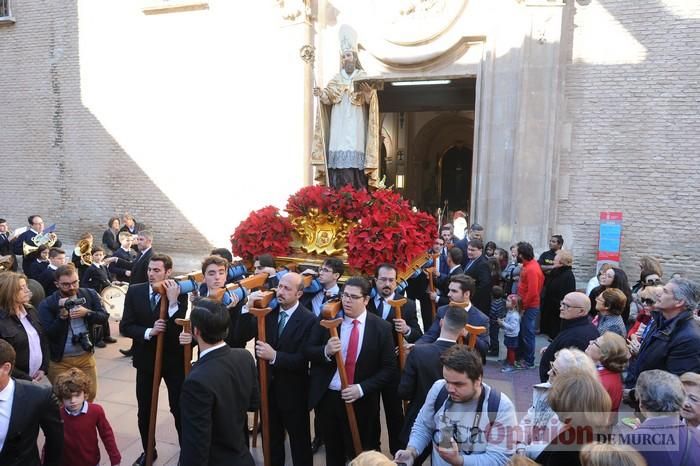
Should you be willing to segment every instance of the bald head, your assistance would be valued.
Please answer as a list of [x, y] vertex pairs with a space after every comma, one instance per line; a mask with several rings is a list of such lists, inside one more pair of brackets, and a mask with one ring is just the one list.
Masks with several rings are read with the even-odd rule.
[[590, 299], [586, 294], [579, 292], [572, 292], [565, 295], [560, 307], [560, 317], [567, 320], [574, 319], [588, 314], [590, 310]]
[[303, 279], [301, 274], [291, 272], [284, 275], [279, 281], [277, 289], [277, 299], [281, 307], [286, 310], [290, 308], [296, 304], [303, 293]]

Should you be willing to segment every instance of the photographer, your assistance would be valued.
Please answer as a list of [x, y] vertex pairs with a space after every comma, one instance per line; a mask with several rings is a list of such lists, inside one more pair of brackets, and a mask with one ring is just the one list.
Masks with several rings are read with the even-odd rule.
[[39, 314], [42, 325], [48, 337], [50, 354], [49, 378], [53, 384], [57, 375], [73, 367], [77, 367], [87, 374], [91, 381], [91, 385], [88, 401], [94, 400], [97, 386], [96, 363], [94, 356], [95, 329], [101, 330], [99, 326], [107, 322], [109, 315], [103, 308], [99, 298], [94, 290], [79, 287], [78, 273], [73, 263], [59, 267], [55, 272], [57, 291], [45, 299], [39, 306]]

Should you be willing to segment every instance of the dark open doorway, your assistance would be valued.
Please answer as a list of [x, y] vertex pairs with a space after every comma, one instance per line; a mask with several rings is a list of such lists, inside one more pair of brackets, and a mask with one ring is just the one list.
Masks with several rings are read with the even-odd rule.
[[446, 200], [448, 206], [451, 211], [460, 210], [467, 212], [469, 211], [469, 193], [471, 193], [471, 179], [472, 153], [471, 149], [464, 146], [459, 147], [453, 146], [444, 153], [440, 162], [440, 201], [444, 205]]

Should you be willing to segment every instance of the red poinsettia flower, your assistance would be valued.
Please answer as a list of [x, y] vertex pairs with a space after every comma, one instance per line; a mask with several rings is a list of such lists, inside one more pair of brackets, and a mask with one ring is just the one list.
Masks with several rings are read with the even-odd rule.
[[315, 208], [322, 212], [327, 212], [330, 205], [334, 202], [335, 192], [331, 188], [324, 186], [308, 186], [301, 189], [289, 197], [285, 210], [292, 216], [303, 216], [307, 214], [311, 208]]
[[350, 184], [334, 192], [332, 202], [328, 209], [330, 213], [355, 222], [359, 220], [364, 214], [372, 199], [371, 195], [365, 190], [355, 190]]
[[292, 239], [292, 226], [289, 219], [280, 215], [278, 208], [271, 206], [267, 206], [250, 214], [236, 229], [231, 237], [232, 249], [235, 255], [239, 256], [246, 260], [252, 260], [254, 256], [266, 253], [275, 256], [286, 255], [291, 252], [290, 244]]

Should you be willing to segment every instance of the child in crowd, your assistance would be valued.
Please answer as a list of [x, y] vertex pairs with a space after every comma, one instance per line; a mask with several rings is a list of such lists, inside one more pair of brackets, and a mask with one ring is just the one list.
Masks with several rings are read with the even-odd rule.
[[507, 311], [505, 319], [498, 319], [498, 325], [504, 328], [505, 335], [504, 338], [504, 343], [507, 349], [507, 357], [504, 366], [501, 370], [503, 372], [513, 372], [515, 369], [514, 365], [516, 356], [516, 351], [518, 347], [518, 339], [520, 327], [520, 321], [523, 309], [521, 297], [515, 294], [510, 294], [506, 300], [506, 305]]
[[62, 403], [61, 415], [64, 425], [64, 442], [62, 466], [94, 466], [100, 464], [100, 451], [97, 438], [98, 431], [108, 453], [112, 466], [118, 466], [121, 462], [121, 456], [116, 444], [114, 434], [103, 409], [100, 405], [88, 402], [86, 398], [91, 382], [84, 372], [76, 368], [72, 368], [67, 371], [58, 375], [54, 385], [54, 391]]
[[499, 353], [499, 327], [498, 320], [503, 319], [506, 315], [505, 294], [502, 287], [497, 285], [492, 287], [492, 297], [489, 318], [489, 332], [490, 342], [489, 355], [498, 357]]

